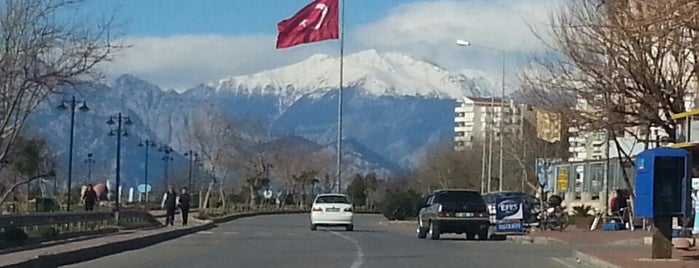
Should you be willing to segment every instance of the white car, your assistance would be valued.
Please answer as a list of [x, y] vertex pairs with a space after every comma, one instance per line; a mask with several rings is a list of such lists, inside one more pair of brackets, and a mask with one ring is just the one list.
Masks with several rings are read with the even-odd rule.
[[347, 231], [353, 231], [354, 227], [353, 218], [353, 206], [346, 195], [340, 194], [321, 194], [316, 197], [311, 209], [311, 230], [316, 231], [318, 226], [345, 226]]

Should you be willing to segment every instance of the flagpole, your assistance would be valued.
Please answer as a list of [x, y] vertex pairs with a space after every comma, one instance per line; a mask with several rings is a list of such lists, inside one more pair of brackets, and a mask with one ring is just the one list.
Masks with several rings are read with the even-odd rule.
[[339, 35], [340, 43], [340, 68], [339, 81], [338, 104], [338, 121], [337, 144], [337, 180], [338, 182], [337, 193], [342, 193], [342, 169], [341, 171], [342, 163], [342, 129], [343, 91], [344, 65], [344, 0], [340, 0], [340, 31]]

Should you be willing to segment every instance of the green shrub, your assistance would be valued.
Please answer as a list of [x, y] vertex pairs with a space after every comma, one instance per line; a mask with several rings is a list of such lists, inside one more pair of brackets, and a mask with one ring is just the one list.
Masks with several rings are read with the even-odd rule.
[[390, 220], [404, 220], [416, 217], [419, 211], [420, 205], [423, 199], [421, 195], [413, 190], [393, 189], [388, 189], [385, 194], [383, 200], [379, 205], [379, 209], [384, 216]]
[[50, 227], [41, 227], [40, 229], [39, 227], [38, 233], [39, 237], [44, 238], [53, 238], [58, 236], [60, 232], [56, 228]]
[[574, 213], [575, 216], [582, 217], [592, 216], [592, 207], [589, 205], [581, 205], [579, 206], [575, 206], [573, 207]]
[[22, 229], [16, 228], [6, 228], [4, 231], [0, 232], [0, 240], [3, 240], [8, 243], [14, 245], [22, 245], [27, 241], [29, 237]]

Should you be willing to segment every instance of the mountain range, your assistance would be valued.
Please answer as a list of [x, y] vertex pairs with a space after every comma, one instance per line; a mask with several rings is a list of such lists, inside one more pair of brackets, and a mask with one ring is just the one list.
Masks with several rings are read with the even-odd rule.
[[[132, 75], [123, 75], [110, 84], [92, 83], [65, 90], [66, 95], [50, 97], [29, 119], [29, 130], [46, 139], [59, 160], [59, 177], [67, 164], [70, 112], [55, 110], [63, 97], [74, 95], [80, 101], [84, 101], [91, 110], [85, 113], [77, 111], [75, 124], [74, 177], [85, 178], [87, 169], [84, 159], [88, 153], [94, 154], [97, 161], [93, 169], [93, 180], [114, 179], [116, 139], [107, 135], [112, 128], [104, 122], [120, 112], [134, 123], [126, 128], [130, 135], [122, 141], [122, 177], [126, 186], [133, 186], [143, 182], [145, 163], [145, 148], [137, 145], [146, 139], [174, 148], [172, 169], [188, 168], [188, 161], [183, 152], [203, 149], [193, 139], [193, 133], [202, 129], [196, 124], [214, 111], [229, 119], [239, 122], [237, 131], [245, 136], [248, 141], [298, 143], [315, 150], [336, 152], [340, 59], [324, 55], [316, 55], [298, 63], [249, 75], [231, 77], [204, 83], [183, 92], [168, 91]], [[347, 177], [356, 172], [375, 172], [387, 174], [415, 166], [429, 144], [451, 140], [456, 99], [465, 96], [488, 97], [493, 84], [482, 72], [472, 70], [452, 72], [433, 64], [398, 53], [381, 53], [374, 50], [368, 50], [344, 57], [343, 104], [343, 152]], [[164, 169], [162, 155], [152, 148], [149, 160], [149, 177], [154, 183], [162, 182]]]

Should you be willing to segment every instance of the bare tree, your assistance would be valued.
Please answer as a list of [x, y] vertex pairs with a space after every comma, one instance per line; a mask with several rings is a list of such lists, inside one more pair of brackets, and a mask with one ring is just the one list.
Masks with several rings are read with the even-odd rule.
[[445, 144], [437, 144], [428, 149], [421, 166], [418, 167], [417, 175], [422, 184], [431, 189], [438, 188], [459, 188], [480, 189], [481, 165], [482, 153], [478, 146], [468, 147], [464, 150], [455, 151], [452, 143]]
[[81, 1], [69, 0], [3, 0], [0, 7], [0, 170], [7, 167], [7, 160], [18, 136], [21, 132], [29, 115], [50, 95], [58, 92], [64, 87], [77, 84], [80, 80], [99, 77], [97, 65], [110, 60], [113, 54], [124, 46], [113, 43], [115, 24], [113, 19], [101, 22], [92, 22], [80, 21], [79, 16], [73, 16], [74, 20], [60, 19], [72, 16], [80, 6]]
[[321, 150], [300, 146], [278, 145], [275, 143], [267, 149], [267, 153], [270, 157], [273, 168], [274, 174], [281, 179], [282, 184], [295, 196], [301, 195], [300, 201], [303, 206], [305, 201], [303, 197], [308, 187], [318, 174], [329, 174], [331, 171], [332, 156], [329, 151]]
[[[223, 184], [217, 178], [224, 179], [228, 178], [234, 174], [235, 170], [241, 166], [240, 161], [243, 153], [240, 132], [235, 130], [235, 126], [232, 120], [226, 119], [222, 113], [208, 108], [197, 115], [193, 120], [193, 129], [191, 134], [192, 144], [195, 144], [200, 152], [205, 164], [211, 172], [210, 181], [202, 205], [204, 207], [208, 207], [209, 203], [209, 199], [214, 186], [219, 182], [219, 187], [223, 188]], [[221, 189], [221, 199], [225, 201], [225, 192]]]
[[507, 185], [515, 185], [520, 184], [522, 191], [537, 192], [539, 187], [535, 174], [532, 174], [534, 170], [534, 164], [537, 158], [558, 158], [567, 159], [568, 152], [566, 132], [561, 123], [562, 118], [546, 111], [536, 111], [536, 107], [533, 113], [542, 112], [553, 116], [550, 123], [554, 124], [559, 123], [558, 127], [550, 126], [554, 129], [558, 129], [558, 141], [550, 142], [539, 138], [536, 127], [536, 114], [521, 121], [516, 132], [504, 136], [503, 143], [504, 161], [509, 168], [509, 172], [505, 172], [506, 176], [513, 178], [519, 178], [519, 180], [510, 180]]
[[[697, 71], [697, 30], [686, 27], [689, 23], [673, 19], [679, 6], [688, 1], [614, 1], [581, 0], [567, 2], [559, 12], [551, 16], [552, 43], [548, 44], [553, 54], [544, 59], [539, 59], [533, 69], [523, 75], [525, 89], [540, 102], [552, 110], [559, 110], [563, 117], [572, 119], [572, 127], [582, 131], [606, 131], [627, 162], [633, 163], [629, 153], [621, 149], [619, 138], [625, 134], [642, 141], [651, 126], [661, 128], [672, 140], [676, 140], [675, 125], [670, 115], [685, 111], [684, 98]], [[631, 187], [629, 178], [625, 176], [627, 187]], [[691, 21], [696, 22], [695, 13]]]

